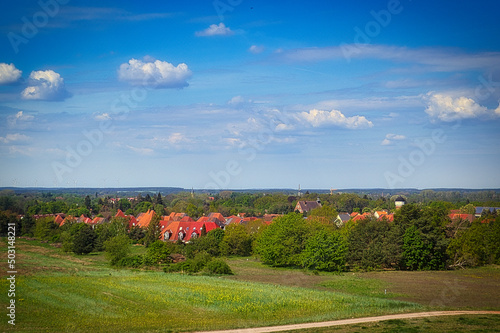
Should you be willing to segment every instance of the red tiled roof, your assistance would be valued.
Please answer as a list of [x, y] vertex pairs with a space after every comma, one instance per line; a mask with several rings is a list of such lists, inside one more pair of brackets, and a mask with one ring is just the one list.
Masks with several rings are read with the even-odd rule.
[[147, 228], [149, 225], [152, 219], [156, 214], [154, 210], [149, 210], [145, 213], [141, 214], [137, 217], [137, 225], [142, 228]]
[[459, 214], [449, 214], [450, 219], [453, 220], [466, 220], [470, 222], [473, 222], [475, 219], [475, 215], [473, 214], [463, 214], [457, 213]]

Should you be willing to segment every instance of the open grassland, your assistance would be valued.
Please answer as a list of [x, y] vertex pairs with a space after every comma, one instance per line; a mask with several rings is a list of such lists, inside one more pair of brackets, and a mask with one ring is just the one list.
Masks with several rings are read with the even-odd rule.
[[[251, 258], [233, 258], [228, 261], [236, 275], [228, 277], [193, 276], [141, 270], [111, 269], [102, 254], [79, 256], [64, 253], [52, 246], [35, 241], [17, 240], [17, 255], [16, 326], [14, 330], [4, 319], [0, 324], [0, 331], [36, 332], [161, 332], [224, 329], [289, 324], [395, 313], [422, 311], [432, 308], [442, 309], [463, 307], [457, 299], [475, 293], [481, 293], [485, 304], [467, 303], [466, 308], [499, 309], [498, 293], [500, 270], [496, 267], [454, 272], [387, 272], [331, 274], [323, 273], [316, 275], [301, 270], [270, 268]], [[433, 288], [434, 298], [425, 298], [419, 302], [420, 287], [407, 283], [411, 277], [416, 277], [413, 282], [425, 285], [427, 280], [434, 281], [434, 273], [449, 283], [429, 283], [429, 288]], [[361, 331], [362, 327], [374, 325], [389, 329], [403, 328], [397, 332], [416, 332], [413, 322], [403, 322], [399, 326], [392, 323], [365, 324], [353, 328], [352, 332]], [[1, 271], [1, 289], [7, 291], [6, 272]], [[6, 243], [1, 239], [1, 260], [6, 262]], [[4, 307], [9, 301], [4, 291], [0, 296], [0, 306]], [[500, 327], [494, 316], [481, 316], [489, 319], [494, 327]], [[134, 254], [144, 253], [144, 247], [134, 246], [132, 250]], [[447, 289], [448, 303], [443, 302], [440, 292]], [[461, 287], [454, 292], [443, 287], [451, 288], [455, 285]], [[441, 322], [429, 318], [430, 326]], [[446, 318], [443, 325], [458, 319]], [[485, 291], [482, 286], [497, 289]], [[472, 320], [485, 320], [471, 316]], [[425, 324], [415, 324], [421, 328]]]
[[[420, 306], [414, 303], [338, 293], [307, 288], [230, 280], [218, 277], [166, 274], [160, 271], [118, 270], [109, 268], [101, 255], [76, 256], [65, 254], [49, 245], [31, 241], [18, 240], [17, 244], [19, 272], [17, 276], [16, 332], [46, 331], [51, 332], [110, 332], [185, 331], [248, 327], [318, 321], [421, 310]], [[8, 303], [7, 295], [3, 292], [0, 296], [2, 307]], [[0, 325], [3, 331], [13, 330], [4, 320]], [[4, 291], [8, 288], [4, 277], [0, 285]], [[5, 256], [2, 250], [2, 261]]]

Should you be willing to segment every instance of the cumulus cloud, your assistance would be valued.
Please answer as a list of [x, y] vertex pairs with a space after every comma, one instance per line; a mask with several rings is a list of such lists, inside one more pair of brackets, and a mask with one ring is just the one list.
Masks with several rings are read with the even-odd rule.
[[254, 54], [258, 54], [263, 52], [264, 50], [264, 46], [261, 46], [253, 45], [249, 48], [249, 52], [253, 53]]
[[17, 142], [21, 142], [29, 140], [29, 137], [23, 134], [16, 133], [14, 134], [8, 134], [4, 137], [0, 137], [0, 142], [4, 143]]
[[448, 122], [464, 119], [476, 118], [488, 114], [494, 114], [496, 111], [490, 111], [485, 107], [477, 103], [472, 99], [464, 96], [454, 97], [450, 95], [431, 93], [426, 95], [427, 103], [427, 107], [425, 111], [431, 118], [433, 120], [438, 120]]
[[234, 34], [234, 33], [230, 28], [225, 26], [225, 24], [221, 22], [217, 25], [218, 24], [213, 24], [204, 30], [195, 32], [195, 35], [199, 37], [220, 36], [229, 36]]
[[15, 64], [0, 63], [0, 85], [8, 84], [17, 82], [21, 76], [22, 72], [22, 71], [18, 69], [13, 65]]
[[186, 64], [182, 63], [176, 66], [165, 61], [155, 60], [148, 58], [144, 62], [136, 59], [130, 59], [128, 63], [121, 64], [118, 73], [119, 79], [130, 83], [134, 85], [150, 85], [156, 88], [182, 88], [189, 85], [187, 80], [191, 77], [192, 73]]
[[29, 122], [33, 120], [34, 118], [34, 116], [25, 114], [24, 113], [23, 111], [19, 111], [14, 115], [12, 115], [7, 118], [8, 124], [10, 127], [14, 127], [22, 122]]
[[63, 100], [70, 96], [69, 92], [66, 90], [63, 78], [57, 73], [51, 70], [44, 71], [32, 71], [29, 78], [30, 80], [30, 86], [24, 89], [20, 96], [25, 99], [37, 100], [58, 101]]
[[382, 142], [381, 145], [390, 145], [395, 141], [405, 140], [406, 138], [407, 137], [403, 135], [388, 133], [385, 138]]
[[295, 129], [295, 126], [291, 124], [279, 123], [275, 128], [276, 131], [284, 131], [291, 130]]
[[186, 140], [184, 135], [181, 133], [173, 133], [168, 137], [167, 141], [171, 144], [177, 144], [181, 142]]
[[364, 116], [357, 116], [347, 117], [341, 112], [337, 110], [326, 111], [314, 109], [307, 112], [303, 112], [299, 113], [298, 117], [308, 123], [314, 127], [318, 127], [331, 125], [336, 126], [343, 127], [351, 129], [356, 129], [369, 128], [373, 126], [373, 123], [365, 118]]

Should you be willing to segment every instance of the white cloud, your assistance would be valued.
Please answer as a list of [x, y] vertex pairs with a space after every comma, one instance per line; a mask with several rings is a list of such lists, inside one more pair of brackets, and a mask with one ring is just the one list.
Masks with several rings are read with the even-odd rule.
[[96, 120], [102, 121], [109, 120], [111, 119], [110, 115], [107, 113], [103, 113], [101, 114], [95, 115], [94, 118]]
[[131, 150], [142, 155], [149, 155], [153, 153], [154, 151], [153, 149], [147, 148], [140, 148], [128, 145], [126, 147]]
[[319, 127], [323, 126], [332, 125], [351, 129], [355, 129], [368, 128], [373, 127], [373, 123], [365, 118], [364, 116], [357, 116], [347, 117], [341, 112], [337, 110], [327, 111], [313, 109], [308, 112], [302, 112], [297, 116], [301, 119], [304, 120], [310, 124], [314, 127]]
[[135, 85], [148, 85], [158, 88], [182, 88], [188, 86], [187, 80], [191, 77], [192, 73], [186, 64], [182, 63], [176, 66], [165, 61], [157, 60], [153, 61], [149, 58], [145, 62], [135, 59], [130, 59], [128, 63], [121, 64], [118, 73], [119, 79]]
[[172, 133], [167, 140], [170, 144], [177, 144], [181, 142], [186, 140], [184, 135], [181, 133]]
[[486, 107], [480, 105], [470, 98], [463, 96], [454, 98], [452, 95], [430, 93], [425, 97], [427, 100], [427, 107], [424, 111], [431, 117], [432, 121], [437, 119], [446, 122], [457, 121], [455, 120], [464, 119], [475, 118], [491, 113], [495, 113], [495, 111], [490, 112]]
[[290, 124], [280, 123], [275, 128], [276, 131], [284, 131], [296, 129], [294, 128], [296, 127]]
[[230, 28], [225, 26], [225, 24], [221, 22], [222, 23], [217, 24], [213, 24], [204, 30], [195, 32], [195, 35], [199, 37], [216, 36], [229, 36], [234, 34], [234, 33]]
[[390, 145], [395, 141], [405, 140], [406, 138], [407, 137], [403, 135], [388, 133], [385, 138], [382, 142], [381, 145]]
[[14, 134], [8, 134], [4, 137], [0, 137], [0, 142], [5, 143], [15, 142], [19, 142], [28, 141], [30, 138], [27, 136], [23, 134], [16, 133]]
[[23, 99], [41, 100], [56, 101], [63, 100], [70, 96], [65, 87], [63, 78], [57, 73], [51, 70], [44, 71], [33, 71], [30, 75], [30, 83], [31, 85], [24, 89], [21, 94]]
[[19, 122], [28, 122], [33, 120], [34, 118], [34, 116], [30, 115], [25, 115], [23, 111], [19, 111], [17, 114], [13, 115], [12, 115], [7, 118], [8, 124], [10, 127], [14, 127], [19, 124], [17, 123]]
[[14, 65], [15, 64], [0, 63], [0, 85], [14, 83], [18, 81], [21, 76], [22, 72], [22, 71], [17, 69]]
[[263, 52], [265, 48], [263, 47], [265, 46], [261, 46], [253, 45], [249, 48], [249, 52], [253, 53], [254, 54], [258, 54]]

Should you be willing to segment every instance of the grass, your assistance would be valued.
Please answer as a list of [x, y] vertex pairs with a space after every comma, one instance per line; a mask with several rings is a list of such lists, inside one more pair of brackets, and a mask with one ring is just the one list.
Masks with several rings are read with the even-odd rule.
[[[500, 316], [496, 315], [490, 315], [468, 316], [447, 316], [427, 318], [419, 318], [403, 320], [390, 320], [379, 322], [358, 324], [337, 326], [325, 328], [308, 329], [300, 330], [301, 333], [328, 333], [332, 332], [353, 333], [360, 333], [364, 332], [377, 333], [438, 333], [447, 332], [466, 333], [473, 332], [477, 333], [496, 332], [500, 332]], [[296, 333], [299, 331], [284, 331]]]
[[[101, 254], [78, 256], [62, 253], [59, 249], [34, 241], [18, 240], [16, 244], [18, 260], [16, 316], [15, 330], [3, 320], [0, 324], [1, 331], [31, 332], [35, 331], [58, 332], [64, 331], [81, 332], [95, 331], [100, 332], [158, 332], [204, 330], [249, 327], [318, 321], [421, 310], [420, 306], [413, 303], [292, 286], [232, 280], [224, 278], [163, 273], [158, 271], [118, 270], [110, 268]], [[9, 302], [4, 292], [0, 297], [1, 307]], [[0, 288], [6, 291], [7, 281], [2, 277]], [[5, 256], [6, 251], [2, 250], [2, 261]]]
[[[34, 331], [55, 332], [69, 331], [76, 332], [167, 332], [239, 328], [330, 320], [405, 312], [459, 308], [464, 308], [500, 309], [498, 299], [500, 270], [496, 266], [456, 272], [383, 272], [334, 274], [324, 273], [317, 275], [298, 269], [270, 268], [252, 258], [230, 258], [228, 262], [236, 275], [228, 277], [193, 276], [178, 274], [168, 274], [153, 270], [111, 269], [102, 253], [80, 256], [64, 253], [48, 244], [18, 239], [16, 243], [17, 253], [16, 328], [12, 328], [5, 321], [0, 321], [0, 331], [30, 332]], [[499, 327], [498, 316], [462, 316], [458, 318], [438, 318], [390, 321], [378, 323], [346, 326], [346, 332], [425, 332], [459, 331], [463, 326], [477, 332]], [[441, 299], [442, 294], [448, 297], [448, 304], [431, 304], [426, 296], [418, 296], [422, 288], [436, 299]], [[0, 271], [0, 289], [7, 290], [6, 271]], [[6, 242], [1, 240], [1, 261], [6, 261]], [[304, 330], [304, 332], [331, 332], [339, 328]], [[144, 246], [131, 246], [134, 254], [144, 253]], [[0, 297], [0, 306], [6, 306], [8, 299], [5, 292]], [[474, 300], [473, 293], [482, 296], [482, 305]], [[459, 300], [470, 296], [472, 301]]]

